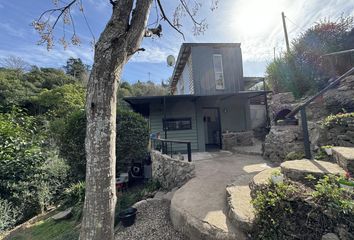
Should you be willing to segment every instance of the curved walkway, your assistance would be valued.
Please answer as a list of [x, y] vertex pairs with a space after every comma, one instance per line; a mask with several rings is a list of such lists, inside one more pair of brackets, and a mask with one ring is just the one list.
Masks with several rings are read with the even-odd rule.
[[246, 239], [245, 234], [235, 226], [231, 224], [227, 216], [226, 201], [226, 186], [236, 180], [237, 184], [247, 186], [254, 175], [268, 167], [262, 157], [258, 156], [236, 154], [228, 155], [221, 153], [211, 159], [195, 162], [196, 168], [196, 177], [192, 179], [175, 193], [172, 199], [170, 209], [170, 214], [172, 223], [176, 229], [191, 239], [217, 240], [232, 239]]

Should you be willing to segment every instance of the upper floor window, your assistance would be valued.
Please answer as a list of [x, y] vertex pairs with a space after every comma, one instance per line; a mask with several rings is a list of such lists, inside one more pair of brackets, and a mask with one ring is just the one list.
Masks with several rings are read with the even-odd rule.
[[222, 55], [220, 54], [213, 54], [213, 59], [214, 69], [215, 79], [216, 89], [221, 90], [222, 90], [225, 88], [224, 83], [223, 66], [222, 61]]

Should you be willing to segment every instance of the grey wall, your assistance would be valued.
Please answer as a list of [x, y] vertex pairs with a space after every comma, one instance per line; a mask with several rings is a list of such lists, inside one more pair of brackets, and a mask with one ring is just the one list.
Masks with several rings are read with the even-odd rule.
[[[194, 85], [195, 94], [200, 95], [209, 95], [229, 93], [240, 91], [244, 90], [243, 81], [242, 56], [240, 47], [224, 47], [216, 48], [208, 46], [193, 46], [191, 50], [192, 60], [193, 67], [192, 65]], [[225, 86], [225, 90], [216, 90], [215, 81], [215, 77], [213, 63], [213, 54], [221, 54], [222, 56], [224, 78]]]
[[196, 103], [197, 109], [196, 113], [197, 115], [198, 141], [198, 145], [199, 151], [205, 151], [205, 137], [203, 115], [203, 108], [214, 107], [219, 108], [220, 112], [221, 130], [222, 132], [231, 131], [245, 131], [251, 129], [250, 117], [249, 100], [247, 99], [234, 96], [226, 99], [224, 99], [217, 97], [211, 99], [209, 98], [207, 99], [202, 97], [198, 99]]
[[[192, 122], [192, 130], [187, 130], [167, 131], [167, 139], [177, 140], [181, 140], [190, 141], [192, 150], [198, 150], [197, 126], [195, 106], [195, 103], [189, 100], [168, 101], [167, 99], [166, 104], [166, 118], [191, 118]], [[153, 133], [160, 132], [162, 138], [164, 138], [163, 123], [162, 121], [164, 117], [163, 110], [163, 104], [160, 102], [150, 103], [150, 114], [149, 118], [150, 122], [150, 131]], [[186, 145], [179, 145], [175, 144], [174, 147], [175, 150], [186, 150]]]

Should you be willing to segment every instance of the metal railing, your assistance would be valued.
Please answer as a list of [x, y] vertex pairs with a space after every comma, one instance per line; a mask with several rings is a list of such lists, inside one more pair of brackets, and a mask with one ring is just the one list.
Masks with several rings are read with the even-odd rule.
[[304, 138], [304, 143], [305, 155], [307, 159], [311, 159], [312, 158], [311, 153], [309, 135], [308, 126], [307, 122], [306, 107], [318, 97], [322, 95], [327, 91], [337, 85], [341, 80], [350, 75], [354, 73], [354, 67], [339, 77], [337, 78], [326, 87], [320, 91], [315, 95], [309, 98], [304, 102], [301, 104], [288, 114], [287, 113], [286, 118], [292, 118], [299, 112], [301, 112], [301, 120]]
[[163, 139], [156, 138], [152, 138], [151, 141], [152, 145], [152, 149], [160, 151], [164, 154], [172, 156], [170, 157], [172, 158], [174, 154], [181, 152], [181, 151], [174, 150], [173, 145], [176, 144], [182, 145], [180, 144], [186, 145], [186, 149], [188, 162], [192, 162], [191, 143], [190, 141], [177, 140]]

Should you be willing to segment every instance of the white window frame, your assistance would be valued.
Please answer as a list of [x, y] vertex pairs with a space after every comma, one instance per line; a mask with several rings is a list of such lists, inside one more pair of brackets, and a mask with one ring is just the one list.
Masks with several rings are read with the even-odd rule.
[[[224, 79], [223, 68], [222, 55], [220, 54], [213, 54], [213, 60], [214, 74], [216, 90], [224, 90], [225, 88], [225, 83]], [[215, 64], [216, 58], [219, 58], [220, 59], [221, 67], [221, 72], [216, 71], [216, 67]], [[217, 77], [220, 73], [222, 77], [222, 86], [220, 86], [217, 82], [218, 78]]]

